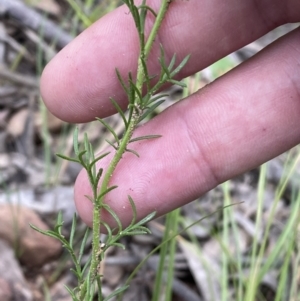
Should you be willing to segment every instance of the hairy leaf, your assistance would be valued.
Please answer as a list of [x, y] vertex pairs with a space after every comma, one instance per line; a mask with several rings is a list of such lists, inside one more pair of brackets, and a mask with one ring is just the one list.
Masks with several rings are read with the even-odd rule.
[[77, 217], [76, 212], [73, 216], [71, 229], [70, 234], [69, 243], [71, 248], [73, 248], [73, 242], [76, 229], [77, 223]]
[[175, 85], [177, 85], [183, 88], [186, 88], [186, 84], [182, 82], [175, 80], [171, 79], [167, 81]]
[[62, 159], [69, 161], [79, 163], [80, 165], [80, 161], [78, 159], [69, 157], [62, 154], [57, 153], [56, 156], [57, 156]]
[[81, 244], [79, 253], [78, 258], [78, 263], [80, 263], [83, 255], [87, 240], [89, 236], [90, 232], [90, 228], [88, 227], [87, 227], [82, 241]]
[[117, 111], [120, 115], [124, 123], [125, 127], [126, 130], [128, 126], [128, 123], [125, 115], [123, 111], [119, 105], [114, 99], [115, 98], [110, 97], [110, 100]]
[[100, 118], [96, 118], [96, 120], [97, 120], [104, 125], [109, 132], [111, 132], [111, 133], [114, 137], [118, 145], [119, 145], [120, 142], [118, 136], [112, 127], [106, 122], [102, 119]]
[[110, 187], [109, 187], [103, 192], [97, 196], [97, 201], [99, 202], [100, 199], [114, 189], [115, 189], [119, 186], [115, 185]]
[[148, 222], [152, 220], [156, 214], [155, 210], [154, 212], [153, 212], [148, 215], [143, 219], [139, 221], [136, 225], [136, 226], [140, 226], [143, 225]]
[[111, 153], [109, 152], [107, 152], [95, 158], [90, 164], [90, 166], [92, 166], [100, 160], [104, 158], [105, 157]]
[[131, 139], [129, 142], [129, 143], [145, 140], [154, 139], [162, 137], [162, 135], [144, 135], [146, 136], [142, 136]]
[[130, 203], [132, 209], [133, 215], [133, 217], [130, 224], [128, 228], [129, 228], [134, 225], [134, 224], [136, 221], [137, 216], [137, 212], [135, 204], [131, 196], [129, 195], [128, 194], [128, 199]]
[[139, 121], [140, 122], [148, 116], [152, 114], [158, 106], [162, 104], [165, 100], [165, 99], [158, 101], [151, 106], [150, 107], [148, 110], [146, 110], [140, 118]]
[[115, 69], [116, 71], [117, 76], [120, 83], [122, 87], [126, 94], [128, 94], [128, 88], [125, 83], [118, 69]]
[[182, 69], [187, 63], [190, 58], [190, 55], [187, 55], [182, 61], [176, 68], [176, 69], [171, 72], [171, 78], [172, 78], [178, 73], [182, 70]]
[[108, 212], [109, 212], [112, 217], [113, 217], [116, 222], [118, 226], [118, 233], [122, 232], [122, 225], [120, 220], [116, 213], [106, 204], [103, 204], [103, 208]]
[[138, 153], [134, 150], [130, 149], [126, 149], [126, 151], [131, 153], [138, 157], [139, 158], [140, 157]]

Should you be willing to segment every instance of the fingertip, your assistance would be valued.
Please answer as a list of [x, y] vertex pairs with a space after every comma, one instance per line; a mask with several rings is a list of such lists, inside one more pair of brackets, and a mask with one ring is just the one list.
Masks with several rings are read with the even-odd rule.
[[113, 97], [119, 102], [121, 107], [126, 107], [126, 103], [125, 94], [122, 90], [116, 75], [115, 68], [119, 69], [121, 75], [125, 77], [128, 72], [136, 69], [138, 53], [138, 45], [133, 22], [130, 16], [124, 15], [120, 8], [99, 20], [81, 34], [63, 49], [48, 63], [43, 72], [41, 78], [41, 93], [44, 101], [49, 110], [57, 117], [68, 122], [77, 123], [92, 121], [96, 117], [106, 117], [116, 112], [109, 101], [109, 97]]

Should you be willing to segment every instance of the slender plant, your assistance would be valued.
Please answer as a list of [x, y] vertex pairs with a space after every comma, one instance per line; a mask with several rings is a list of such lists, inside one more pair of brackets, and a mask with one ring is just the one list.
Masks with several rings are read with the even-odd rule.
[[[76, 216], [74, 217], [69, 240], [62, 235], [63, 217], [59, 213], [54, 230], [44, 231], [33, 226], [32, 227], [43, 234], [59, 239], [69, 253], [74, 264], [73, 272], [78, 280], [78, 286], [72, 289], [67, 288], [74, 301], [92, 301], [96, 292], [100, 301], [105, 301], [109, 300], [125, 291], [129, 285], [122, 286], [107, 297], [103, 297], [100, 267], [107, 249], [113, 246], [124, 248], [124, 245], [120, 242], [121, 238], [132, 235], [149, 234], [149, 229], [144, 225], [155, 216], [155, 211], [140, 221], [136, 220], [137, 215], [135, 203], [129, 194], [128, 199], [131, 206], [133, 216], [130, 225], [123, 229], [120, 219], [110, 206], [105, 202], [105, 198], [112, 190], [117, 189], [117, 185], [111, 185], [110, 180], [123, 155], [128, 152], [139, 157], [138, 153], [133, 149], [128, 147], [134, 142], [162, 137], [156, 134], [132, 138], [134, 132], [140, 122], [151, 115], [156, 108], [165, 100], [166, 94], [154, 95], [166, 84], [176, 84], [184, 87], [184, 84], [174, 79], [187, 62], [190, 56], [185, 57], [180, 64], [176, 66], [176, 54], [168, 63], [165, 58], [164, 48], [160, 44], [160, 56], [158, 60], [160, 67], [160, 73], [156, 75], [149, 74], [147, 62], [157, 34], [169, 7], [171, 0], [162, 0], [158, 12], [148, 6], [145, 0], [139, 6], [135, 5], [134, 0], [123, 0], [133, 17], [139, 39], [140, 52], [138, 62], [136, 80], [130, 72], [127, 79], [123, 79], [117, 68], [116, 73], [121, 86], [128, 97], [128, 114], [125, 115], [115, 99], [109, 98], [112, 104], [123, 120], [125, 129], [122, 138], [119, 138], [115, 131], [107, 122], [100, 118], [95, 118], [114, 136], [114, 141], [107, 141], [112, 150], [96, 156], [86, 133], [85, 132], [83, 144], [78, 142], [78, 128], [75, 129], [73, 139], [75, 157], [68, 157], [61, 154], [57, 155], [63, 159], [81, 164], [87, 174], [93, 195], [87, 197], [93, 204], [92, 253], [86, 264], [82, 266], [82, 257], [90, 230], [86, 230], [79, 253], [74, 250], [73, 242], [76, 229]], [[112, 229], [101, 217], [103, 210], [107, 211], [116, 222], [117, 227]], [[103, 167], [98, 170], [96, 164], [113, 152], [113, 156], [108, 166], [104, 171]], [[145, 33], [145, 25], [148, 13], [154, 17], [153, 27], [147, 37]], [[107, 231], [107, 237], [104, 243], [100, 241], [101, 227]]]

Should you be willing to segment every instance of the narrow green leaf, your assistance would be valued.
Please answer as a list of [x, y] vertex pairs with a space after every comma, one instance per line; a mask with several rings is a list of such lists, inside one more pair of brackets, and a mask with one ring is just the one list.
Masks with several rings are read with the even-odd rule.
[[92, 197], [88, 195], [84, 195], [87, 199], [91, 201], [91, 203], [94, 203], [94, 201], [93, 197]]
[[59, 240], [63, 243], [62, 238], [59, 234], [53, 231], [49, 230], [46, 231], [38, 228], [35, 226], [31, 224], [29, 224], [30, 227], [36, 231], [44, 235], [55, 238]]
[[86, 163], [83, 158], [83, 157], [86, 153], [88, 151], [84, 150], [82, 151], [78, 154], [78, 158], [81, 165], [85, 168], [86, 168]]
[[127, 94], [128, 96], [129, 106], [132, 105], [132, 106], [134, 105], [135, 97], [135, 90], [132, 84], [131, 83], [133, 82], [131, 73], [129, 71], [129, 76], [128, 74], [130, 82], [129, 83], [129, 93]]
[[92, 162], [89, 164], [89, 168], [91, 171], [91, 173], [93, 177], [94, 180], [96, 176], [96, 168], [95, 164], [90, 164], [93, 162], [95, 162], [95, 152], [94, 152], [92, 144], [89, 141], [89, 151], [90, 157], [89, 162]]
[[129, 195], [128, 194], [128, 199], [130, 203], [132, 209], [133, 217], [129, 226], [127, 227], [129, 228], [135, 224], [137, 216], [137, 212], [135, 204], [131, 196]]
[[[145, 81], [147, 89], [147, 92], [151, 90], [151, 80], [148, 73], [148, 68], [146, 63], [144, 59], [142, 58], [141, 57], [141, 61], [143, 68], [145, 76]], [[151, 96], [147, 93], [146, 92], [146, 97], [149, 96]], [[143, 100], [144, 102], [144, 97]]]
[[161, 43], [160, 45], [160, 59], [163, 61], [165, 61], [165, 54], [164, 49]]
[[155, 111], [155, 109], [165, 101], [165, 99], [161, 99], [163, 100], [158, 101], [151, 106], [148, 110], [146, 110], [140, 118], [139, 121], [140, 122]]
[[122, 87], [126, 94], [128, 94], [129, 91], [128, 88], [125, 83], [118, 69], [116, 68], [115, 70], [119, 81]]
[[97, 173], [95, 180], [95, 185], [98, 186], [100, 179], [103, 173], [103, 168], [100, 168]]
[[55, 227], [57, 225], [61, 225], [63, 222], [63, 218], [62, 213], [60, 210], [57, 216], [56, 221]]
[[118, 145], [119, 145], [120, 142], [118, 136], [115, 132], [113, 128], [106, 122], [102, 119], [100, 118], [96, 118], [96, 120], [97, 120], [104, 125], [109, 132], [113, 135]]
[[125, 286], [119, 288], [113, 292], [102, 301], [107, 301], [118, 295], [128, 289], [129, 285], [125, 285]]
[[119, 148], [112, 143], [112, 142], [107, 139], [104, 140], [117, 151], [118, 149]]
[[140, 10], [139, 16], [141, 27], [139, 30], [140, 30], [140, 34], [142, 39], [140, 41], [142, 44], [141, 50], [145, 49], [144, 48], [144, 37], [143, 33], [144, 33], [145, 24], [146, 16], [148, 11], [146, 7], [145, 9], [145, 4], [146, 4], [145, 0], [143, 0], [142, 5], [136, 8], [138, 9], [136, 10]]
[[112, 240], [112, 231], [109, 225], [103, 221], [101, 221], [101, 224], [106, 228], [107, 232], [107, 238], [106, 242], [109, 246], [110, 243], [111, 238]]
[[73, 289], [71, 289], [66, 285], [64, 285], [64, 286], [68, 292], [71, 296], [73, 301], [80, 301], [76, 296], [74, 292], [71, 290]]
[[68, 157], [64, 155], [60, 154], [57, 153], [56, 156], [58, 156], [60, 158], [68, 161], [75, 162], [80, 164], [79, 160], [74, 158]]
[[103, 204], [103, 208], [108, 212], [109, 212], [112, 217], [113, 217], [116, 222], [118, 226], [118, 233], [122, 232], [122, 225], [120, 220], [116, 213], [106, 204]]
[[84, 145], [86, 153], [85, 152], [86, 161], [86, 165], [88, 165], [90, 161], [90, 154], [89, 150], [90, 152], [89, 144], [88, 135], [85, 131], [84, 136]]
[[139, 33], [140, 31], [141, 26], [140, 23], [140, 19], [138, 11], [136, 7], [137, 6], [132, 5], [130, 6], [129, 7], [134, 20], [136, 27], [138, 31]]
[[155, 18], [157, 17], [157, 15], [155, 11], [150, 7], [146, 5], [141, 5], [137, 8], [141, 9], [139, 8], [144, 8], [148, 10], [152, 13]]
[[78, 258], [78, 263], [80, 263], [83, 255], [87, 240], [89, 236], [90, 230], [90, 229], [91, 228], [87, 227], [82, 241], [81, 244], [79, 253]]
[[137, 226], [141, 226], [152, 220], [156, 214], [155, 210], [154, 212], [153, 212], [148, 215], [143, 219], [139, 221], [136, 225]]
[[90, 265], [92, 258], [92, 256], [90, 256], [87, 261], [82, 270], [82, 274], [84, 275], [86, 270], [87, 270]]
[[124, 250], [126, 249], [125, 245], [120, 243], [115, 242], [113, 243], [109, 246], [114, 246], [120, 248]]
[[76, 228], [77, 222], [77, 217], [76, 212], [73, 217], [72, 224], [71, 228], [70, 235], [69, 243], [71, 248], [73, 248], [73, 244], [74, 236]]
[[123, 111], [117, 102], [111, 97], [110, 96], [110, 100], [117, 111], [120, 115], [124, 123], [125, 127], [126, 130], [128, 126], [128, 123], [125, 115]]
[[97, 196], [97, 201], [99, 201], [103, 196], [107, 194], [111, 191], [117, 188], [119, 186], [115, 185], [110, 187], [109, 187], [103, 192]]
[[131, 228], [129, 232], [131, 233], [134, 232], [143, 232], [145, 234], [151, 234], [151, 232], [147, 227], [143, 226], [133, 226], [132, 229]]
[[70, 271], [75, 275], [77, 279], [81, 279], [82, 275], [79, 274], [75, 269], [71, 268]]
[[187, 63], [190, 58], [190, 55], [187, 55], [182, 61], [171, 73], [171, 78], [172, 78], [178, 73], [182, 70], [182, 69]]
[[171, 78], [171, 75], [164, 61], [160, 60], [159, 59], [161, 67], [162, 69], [161, 78], [164, 82], [167, 79]]
[[129, 142], [129, 143], [145, 140], [154, 139], [162, 137], [162, 135], [144, 135], [146, 136], [142, 136], [131, 139]]
[[162, 70], [163, 71], [162, 74], [166, 74], [168, 78], [171, 78], [171, 75], [169, 70], [167, 66], [166, 67], [165, 57], [165, 53], [162, 45], [160, 43], [160, 50], [161, 54], [159, 60]]
[[171, 79], [169, 80], [168, 81], [168, 82], [173, 84], [176, 85], [177, 85], [183, 88], [186, 88], [186, 84], [182, 82], [175, 80]]
[[132, 79], [128, 80], [130, 81], [130, 86], [132, 86], [132, 87], [137, 95], [139, 99], [140, 103], [142, 103], [143, 98], [141, 93], [137, 87], [136, 86]]
[[91, 275], [89, 272], [88, 275], [85, 281], [86, 281], [87, 284], [87, 288], [86, 295], [84, 300], [89, 301], [91, 298], [92, 284], [93, 284], [91, 279]]
[[63, 220], [62, 213], [63, 212], [59, 211], [56, 222], [54, 229], [54, 231], [60, 234], [61, 236], [61, 229], [63, 225], [64, 221]]
[[158, 92], [157, 91], [161, 89], [164, 84], [166, 84], [168, 79], [166, 74], [162, 73], [161, 72], [160, 77], [156, 84], [152, 87], [150, 92], [148, 92], [152, 94], [150, 95], [154, 95]]
[[147, 232], [145, 231], [133, 230], [131, 231], [126, 233], [126, 236], [130, 236], [141, 235], [145, 235], [149, 234], [148, 230]]
[[165, 98], [169, 96], [169, 94], [165, 94], [167, 93], [163, 94], [160, 94], [149, 99], [147, 103], [145, 103], [146, 108], [147, 107], [151, 104], [157, 101], [162, 98], [164, 98], [164, 100], [165, 102]]
[[92, 166], [100, 160], [104, 158], [105, 157], [111, 153], [109, 152], [107, 152], [95, 158], [90, 164], [90, 166]]
[[131, 153], [135, 155], [139, 158], [140, 157], [138, 153], [134, 150], [130, 149], [126, 149], [126, 151]]
[[168, 69], [171, 74], [172, 77], [172, 70], [175, 64], [176, 60], [176, 54], [174, 54], [172, 58], [168, 67]]
[[[151, 100], [151, 94], [150, 94], [147, 92], [143, 97], [142, 103], [142, 107], [144, 108], [147, 107]], [[150, 89], [150, 87], [148, 88], [147, 86], [147, 91], [151, 90]]]
[[[51, 235], [48, 234], [49, 230], [43, 230], [37, 227], [32, 224], [29, 223], [29, 226], [36, 231], [44, 235], [49, 236]], [[55, 233], [56, 235], [58, 234], [56, 233]]]
[[101, 279], [98, 275], [98, 277], [96, 277], [96, 279], [98, 290], [98, 301], [102, 301], [103, 299], [102, 293], [101, 288], [100, 290], [102, 284], [101, 283]]

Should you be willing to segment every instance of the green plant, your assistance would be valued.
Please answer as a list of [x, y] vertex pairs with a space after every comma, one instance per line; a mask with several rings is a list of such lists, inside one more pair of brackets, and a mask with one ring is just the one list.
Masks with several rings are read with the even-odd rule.
[[[121, 287], [107, 297], [102, 296], [101, 284], [100, 265], [106, 251], [110, 246], [124, 247], [120, 241], [121, 237], [151, 233], [144, 225], [155, 216], [155, 211], [140, 221], [136, 221], [137, 211], [133, 200], [129, 194], [128, 199], [131, 206], [133, 216], [129, 227], [123, 228], [119, 218], [109, 205], [105, 203], [105, 196], [118, 186], [110, 186], [110, 179], [124, 153], [129, 152], [136, 156], [140, 155], [133, 149], [129, 149], [128, 145], [136, 141], [160, 138], [160, 135], [150, 135], [132, 138], [133, 133], [140, 122], [149, 116], [164, 100], [165, 94], [154, 96], [165, 84], [169, 83], [184, 86], [184, 84], [174, 79], [176, 75], [187, 63], [189, 56], [185, 57], [179, 65], [175, 67], [176, 55], [173, 56], [170, 62], [166, 62], [163, 46], [160, 46], [160, 56], [158, 60], [161, 68], [159, 75], [152, 75], [148, 73], [147, 61], [155, 39], [170, 4], [171, 0], [162, 0], [160, 8], [157, 13], [147, 5], [146, 0], [143, 0], [141, 6], [136, 6], [133, 0], [123, 0], [133, 17], [139, 38], [140, 49], [136, 79], [129, 72], [128, 79], [124, 80], [116, 68], [116, 73], [120, 83], [128, 98], [128, 115], [124, 114], [114, 98], [109, 99], [122, 119], [125, 127], [123, 137], [120, 139], [112, 127], [101, 118], [96, 118], [114, 136], [114, 141], [107, 141], [111, 148], [108, 152], [96, 156], [87, 134], [85, 134], [83, 146], [78, 143], [78, 129], [75, 129], [73, 138], [75, 158], [62, 155], [57, 155], [63, 159], [79, 163], [86, 170], [92, 190], [92, 195], [87, 197], [93, 204], [92, 254], [87, 263], [82, 268], [81, 261], [89, 232], [87, 228], [78, 254], [74, 251], [73, 243], [76, 230], [76, 217], [74, 217], [69, 241], [62, 235], [63, 217], [59, 214], [54, 230], [48, 231], [43, 231], [32, 226], [37, 231], [60, 240], [72, 258], [75, 268], [72, 270], [78, 279], [78, 285], [75, 289], [67, 288], [74, 301], [93, 300], [95, 291], [97, 292], [99, 301], [106, 301], [123, 292], [128, 286]], [[109, 225], [102, 220], [101, 215], [102, 210], [107, 211], [116, 222], [117, 227], [112, 229]], [[148, 38], [145, 34], [145, 25], [147, 14], [152, 14], [155, 19]], [[114, 151], [114, 153], [106, 170], [96, 168], [96, 164]], [[100, 243], [100, 233], [102, 227], [108, 232], [106, 242]], [[156, 80], [156, 83], [152, 85], [152, 80]]]

